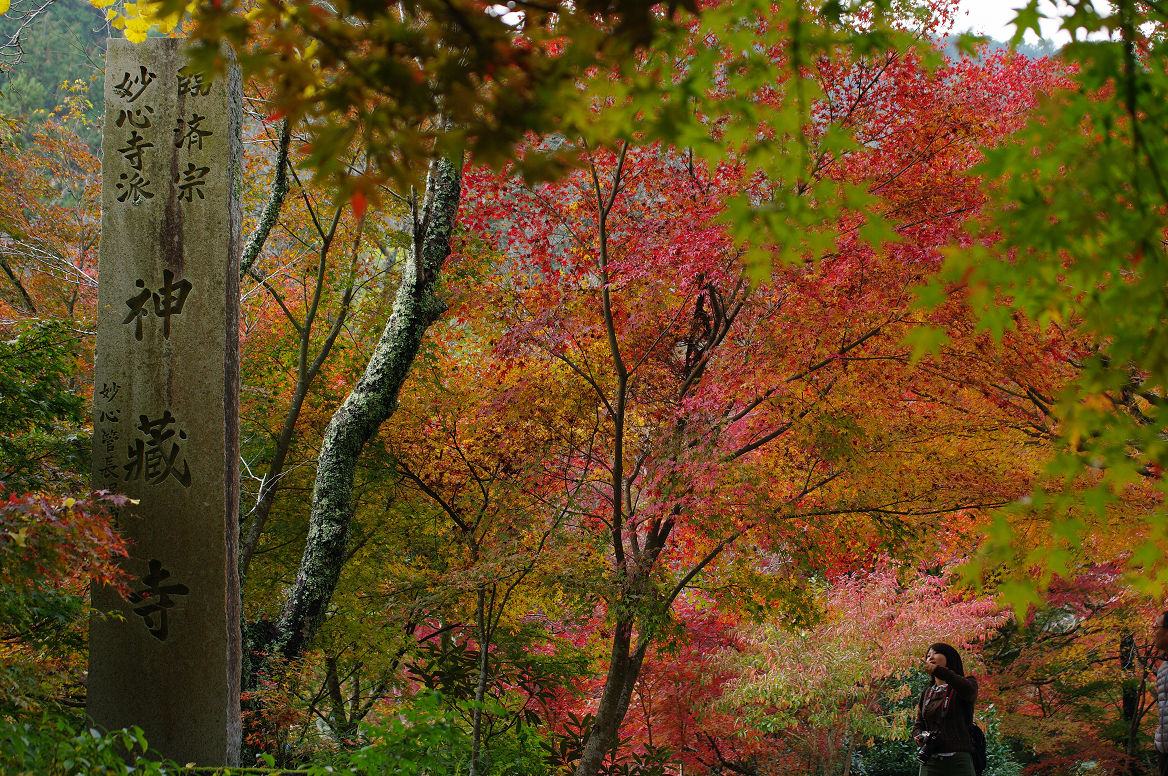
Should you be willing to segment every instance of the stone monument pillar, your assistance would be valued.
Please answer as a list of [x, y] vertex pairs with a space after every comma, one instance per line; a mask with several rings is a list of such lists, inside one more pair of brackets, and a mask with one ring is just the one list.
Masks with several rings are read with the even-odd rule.
[[120, 528], [131, 543], [126, 567], [132, 578], [129, 600], [104, 587], [94, 588], [88, 681], [88, 713], [93, 722], [106, 729], [141, 726], [152, 749], [178, 762], [209, 766], [238, 764], [240, 737], [240, 636], [237, 562], [238, 478], [238, 274], [241, 220], [241, 81], [235, 66], [215, 77], [189, 69], [182, 40], [150, 39], [141, 45], [110, 39], [105, 72], [102, 207], [94, 403], [94, 487], [125, 494], [139, 502], [119, 515]]

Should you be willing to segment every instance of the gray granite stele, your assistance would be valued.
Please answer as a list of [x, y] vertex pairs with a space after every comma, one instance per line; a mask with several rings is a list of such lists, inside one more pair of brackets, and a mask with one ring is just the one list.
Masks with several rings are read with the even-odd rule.
[[124, 565], [133, 579], [128, 600], [109, 588], [95, 586], [92, 595], [96, 614], [91, 621], [87, 711], [93, 723], [109, 730], [135, 725], [143, 728], [151, 749], [182, 764], [237, 765], [240, 745], [240, 637], [237, 563], [239, 362], [238, 347], [242, 97], [238, 69], [231, 65], [223, 76], [203, 75], [188, 68], [183, 40], [151, 39], [138, 46], [122, 39], [108, 41], [104, 99], [102, 212], [94, 399], [94, 487], [125, 494], [139, 501], [117, 516], [132, 555]]

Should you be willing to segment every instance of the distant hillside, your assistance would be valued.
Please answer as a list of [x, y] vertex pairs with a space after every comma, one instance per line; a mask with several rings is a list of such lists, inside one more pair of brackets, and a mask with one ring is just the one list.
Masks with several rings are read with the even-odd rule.
[[[1051, 42], [1043, 39], [1039, 44], [1023, 43], [1016, 48], [1017, 52], [1034, 59], [1055, 55], [1059, 49]], [[943, 51], [946, 55], [954, 58], [960, 55], [956, 46], [956, 36], [951, 36], [946, 39]], [[990, 38], [987, 45], [989, 51], [995, 51], [1010, 48], [1010, 43]]]
[[[27, 13], [41, 5], [15, 0], [7, 14], [0, 16], [0, 116], [35, 118], [37, 111], [49, 112], [65, 97], [61, 90], [61, 84], [80, 80], [90, 84], [89, 99], [95, 105], [94, 116], [101, 101], [100, 67], [104, 57], [105, 40], [108, 30], [103, 13], [84, 0], [56, 0], [21, 31]], [[19, 62], [17, 44], [14, 37], [19, 30], [19, 47], [24, 51]]]

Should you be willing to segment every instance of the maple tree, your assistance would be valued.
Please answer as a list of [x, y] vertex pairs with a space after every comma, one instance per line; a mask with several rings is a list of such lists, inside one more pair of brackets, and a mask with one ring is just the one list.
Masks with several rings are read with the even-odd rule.
[[0, 483], [12, 492], [37, 492], [54, 486], [82, 488], [79, 471], [89, 459], [84, 430], [85, 403], [81, 385], [84, 379], [78, 364], [81, 348], [77, 335], [61, 322], [46, 322], [7, 327], [10, 340], [0, 343]]
[[[983, 353], [979, 358], [946, 358], [915, 369], [900, 339], [915, 323], [909, 289], [939, 266], [938, 249], [956, 236], [963, 217], [982, 203], [968, 169], [978, 150], [1018, 124], [1020, 113], [1048, 81], [1040, 65], [1006, 56], [967, 60], [929, 72], [911, 52], [876, 59], [815, 63], [829, 100], [810, 114], [837, 121], [861, 141], [849, 154], [810, 145], [807, 187], [825, 193], [852, 185], [882, 199], [881, 215], [896, 225], [901, 242], [875, 251], [855, 235], [864, 220], [842, 211], [831, 232], [833, 250], [817, 261], [776, 267], [753, 287], [742, 248], [718, 219], [741, 197], [764, 201], [781, 187], [729, 155], [717, 166], [698, 163], [690, 154], [658, 145], [578, 143], [582, 168], [553, 184], [535, 185], [481, 171], [468, 173], [467, 223], [487, 240], [498, 240], [509, 276], [500, 351], [531, 383], [515, 400], [537, 408], [552, 384], [556, 401], [580, 408], [579, 417], [567, 419], [557, 463], [568, 463], [595, 485], [575, 500], [571, 527], [608, 568], [595, 594], [607, 607], [610, 654], [593, 724], [574, 772], [596, 774], [630, 706], [643, 661], [679, 595], [712, 569], [728, 547], [752, 541], [813, 567], [854, 564], [884, 542], [903, 553], [908, 535], [961, 544], [960, 518], [933, 518], [1013, 500], [1035, 474], [1024, 454], [1035, 411], [1011, 399], [1051, 361], [1020, 352], [1049, 346], [1042, 336], [1020, 338], [1016, 355], [987, 355], [993, 343], [972, 330], [956, 302], [943, 319], [961, 339], [951, 354]], [[832, 133], [817, 125], [806, 144]], [[767, 99], [781, 103], [781, 90], [772, 87]]]
[[[953, 3], [889, 4], [711, 3], [681, 10], [623, 1], [615, 4], [517, 5], [521, 23], [481, 4], [408, 4], [398, 9], [290, 4], [200, 6], [195, 36], [236, 40], [250, 74], [257, 133], [246, 190], [254, 230], [244, 257], [245, 458], [255, 485], [243, 542], [249, 641], [255, 652], [251, 744], [288, 765], [365, 747], [374, 723], [435, 705], [435, 724], [457, 732], [442, 761], [463, 758], [475, 775], [529, 763], [541, 736], [577, 775], [660, 770], [674, 756], [697, 772], [826, 752], [845, 770], [860, 732], [890, 734], [903, 666], [918, 643], [999, 621], [985, 603], [953, 603], [970, 617], [937, 634], [914, 598], [942, 594], [918, 580], [901, 589], [874, 558], [941, 564], [1002, 546], [1052, 573], [1093, 559], [1126, 557], [1134, 537], [1153, 540], [1132, 561], [1145, 564], [1161, 535], [1124, 524], [1159, 508], [1154, 385], [1112, 395], [1145, 434], [1132, 449], [1140, 478], [1105, 515], [1090, 516], [1096, 474], [1046, 467], [1052, 446], [1073, 436], [1087, 375], [1106, 335], [1077, 307], [1060, 319], [1002, 315], [1038, 309], [1009, 282], [1041, 253], [1024, 241], [1046, 239], [1035, 215], [1022, 235], [996, 211], [1028, 183], [1003, 173], [1039, 141], [1027, 116], [1077, 104], [1064, 66], [995, 52], [946, 61], [933, 48]], [[55, 124], [31, 146], [41, 168], [5, 158], [0, 223], [10, 235], [4, 302], [10, 314], [85, 317], [92, 271], [94, 163]], [[1138, 667], [1122, 667], [1116, 639], [1078, 629], [1020, 647], [1018, 684], [1002, 687], [1007, 724], [1029, 741], [1049, 734], [1049, 768], [1085, 733], [1118, 741], [1099, 750], [1119, 764], [1148, 718]], [[1056, 663], [1093, 688], [1098, 654], [1107, 655], [1108, 718], [1059, 726], [1022, 701]], [[984, 511], [1069, 484], [1067, 501], [1031, 502], [1033, 512], [1066, 505], [1065, 528], [1087, 519], [1096, 533], [1080, 548], [1064, 530], [1054, 551], [1029, 513], [986, 525]], [[799, 623], [861, 672], [818, 675], [814, 698], [796, 692], [791, 681], [814, 658], [790, 624]], [[880, 597], [901, 602], [880, 661], [844, 601], [873, 603], [861, 611], [889, 626]], [[1136, 617], [1109, 599], [1099, 623], [1120, 623], [1138, 644]], [[1159, 39], [1125, 31], [1139, 62], [1157, 62]], [[1096, 617], [1087, 598], [1047, 600], [1085, 622]], [[133, 34], [156, 18], [145, 4], [122, 21]], [[1074, 452], [1079, 459], [1121, 433], [1116, 425]], [[1060, 186], [1063, 174], [1039, 153], [1038, 171]], [[49, 377], [67, 392], [72, 373], [61, 361]], [[1025, 639], [1062, 615], [1034, 615]], [[1085, 90], [1092, 106], [1118, 92]]]
[[[938, 279], [921, 294], [926, 304], [938, 301], [947, 285], [960, 284], [984, 327], [1002, 334], [1024, 315], [1042, 326], [1057, 326], [1072, 332], [1083, 344], [1074, 355], [1077, 375], [1045, 399], [1062, 452], [1050, 461], [1042, 486], [999, 519], [999, 538], [985, 555], [987, 563], [1010, 562], [1017, 580], [1012, 594], [1020, 606], [1041, 601], [1031, 575], [1036, 567], [1046, 570], [1039, 581], [1075, 574], [1073, 549], [1108, 534], [1109, 511], [1131, 488], [1150, 484], [1162, 493], [1165, 456], [1160, 415], [1166, 378], [1162, 327], [1165, 254], [1164, 216], [1168, 209], [1168, 187], [1162, 166], [1168, 146], [1164, 109], [1167, 102], [1165, 11], [1162, 4], [1118, 0], [1103, 7], [1078, 0], [1060, 0], [1044, 10], [1033, 0], [1017, 11], [1015, 42], [1045, 15], [1061, 17], [1060, 27], [1074, 39], [1060, 51], [1068, 83], [1038, 106], [1014, 142], [990, 151], [980, 170], [994, 193], [988, 222], [968, 251], [953, 254]], [[1130, 581], [1152, 594], [1161, 593], [1168, 575], [1164, 560], [1165, 529], [1156, 507], [1135, 516], [1125, 557]], [[1046, 522], [1048, 539], [1035, 538], [1039, 547], [1011, 534], [1013, 525]]]
[[[250, 699], [251, 742], [286, 764], [311, 753], [313, 718], [330, 727], [337, 741], [350, 746], [361, 740], [357, 726], [394, 703], [395, 689], [421, 665], [433, 665], [422, 674], [458, 678], [441, 683], [451, 702], [479, 699], [472, 707], [458, 707], [470, 716], [472, 760], [510, 742], [517, 719], [526, 720], [535, 698], [552, 679], [547, 666], [569, 667], [553, 650], [540, 659], [524, 656], [524, 646], [539, 641], [537, 623], [503, 619], [508, 603], [525, 597], [521, 586], [539, 560], [538, 544], [548, 541], [554, 522], [532, 534], [518, 515], [532, 508], [496, 445], [508, 438], [494, 426], [513, 421], [476, 409], [479, 385], [490, 382], [494, 367], [459, 391], [460, 384], [434, 370], [432, 350], [401, 396], [402, 406], [357, 472], [352, 524], [344, 571], [311, 651], [292, 663], [259, 667]], [[284, 234], [302, 222], [309, 197], [289, 197], [257, 266], [267, 287], [285, 289], [283, 304], [273, 307], [259, 290], [252, 296], [254, 313], [245, 314], [245, 372], [248, 382], [265, 387], [245, 401], [246, 415], [258, 425], [300, 391], [296, 362], [303, 357], [304, 332], [288, 328], [289, 312], [313, 300], [313, 292], [299, 289], [306, 236], [289, 240]], [[347, 271], [358, 279], [351, 295], [353, 309], [333, 355], [323, 364], [297, 418], [297, 455], [313, 456], [311, 442], [321, 434], [331, 407], [365, 366], [360, 344], [378, 339], [378, 305], [393, 291], [402, 256], [401, 234], [383, 227], [393, 214], [368, 214], [364, 235], [373, 252], [343, 251], [353, 263]], [[248, 575], [247, 602], [251, 618], [270, 616], [303, 537], [302, 493], [312, 472], [300, 463], [281, 476], [264, 541]], [[254, 647], [262, 649], [271, 641], [263, 620], [252, 629]], [[442, 508], [440, 523], [418, 536], [416, 523], [431, 523], [434, 508]], [[449, 329], [438, 339], [462, 350], [467, 331], [452, 340]], [[445, 363], [464, 378], [470, 375], [460, 356]], [[466, 487], [486, 476], [490, 481], [477, 504], [479, 489]], [[408, 564], [388, 563], [385, 559], [402, 554], [414, 560]], [[255, 453], [266, 456], [269, 444], [256, 439]], [[458, 283], [469, 268], [459, 267], [448, 282]], [[289, 748], [273, 749], [274, 741], [288, 742]], [[336, 298], [326, 288], [323, 299]]]
[[[541, 459], [555, 428], [545, 416], [517, 416], [504, 398], [514, 378], [487, 359], [477, 371], [474, 364], [460, 364], [456, 377], [432, 373], [414, 378], [420, 381], [408, 406], [396, 416], [386, 435], [395, 468], [407, 486], [429, 501], [447, 525], [434, 531], [440, 537], [449, 537], [452, 547], [437, 558], [438, 567], [427, 575], [430, 585], [446, 584], [471, 600], [461, 614], [476, 645], [469, 774], [483, 773], [483, 748], [491, 722], [504, 729], [536, 714], [535, 706], [556, 683], [527, 661], [516, 660], [516, 647], [534, 639], [531, 631], [540, 622], [517, 622], [512, 611], [517, 601], [539, 602], [530, 598], [533, 580], [546, 574], [547, 557], [564, 538], [560, 530], [569, 508], [551, 505], [538, 481], [547, 475], [535, 462]], [[508, 681], [518, 689], [519, 708], [499, 721], [483, 713], [489, 685], [511, 665], [518, 669]], [[501, 397], [482, 406], [481, 386], [495, 384]], [[584, 484], [565, 482], [562, 489], [569, 497]], [[470, 332], [460, 331], [460, 348]], [[455, 380], [474, 389], [461, 391]]]
[[91, 579], [125, 590], [128, 579], [116, 563], [127, 554], [126, 546], [116, 532], [111, 512], [126, 505], [126, 498], [97, 493], [86, 499], [53, 499], [37, 496], [21, 496], [0, 490], [0, 636], [0, 715], [6, 718], [84, 703], [77, 697], [83, 685], [84, 648], [89, 611], [86, 601]]
[[719, 772], [791, 774], [850, 772], [857, 753], [875, 738], [890, 740], [907, 738], [912, 708], [925, 674], [916, 669], [929, 644], [946, 638], [970, 658], [969, 671], [974, 671], [981, 640], [996, 633], [1009, 617], [999, 605], [955, 587], [953, 573], [932, 574], [882, 565], [875, 570], [845, 575], [830, 581], [808, 580], [798, 607], [792, 600], [751, 613], [717, 611], [699, 597], [678, 604], [678, 629], [668, 633], [648, 658], [622, 733], [632, 747], [666, 747], [687, 773]]
[[70, 86], [66, 101], [46, 119], [30, 126], [18, 119], [0, 123], [0, 146], [7, 160], [0, 168], [0, 266], [4, 291], [0, 295], [0, 311], [19, 318], [52, 317], [67, 319], [83, 318], [96, 293], [97, 242], [100, 229], [99, 209], [100, 173], [98, 158], [77, 134], [92, 126], [85, 114], [84, 85], [79, 82]]
[[[288, 121], [256, 123], [258, 153], [253, 156], [249, 195], [257, 204], [241, 266], [244, 294], [242, 343], [245, 389], [243, 406], [244, 460], [254, 499], [242, 517], [241, 568], [246, 584], [248, 662], [244, 665], [250, 754], [271, 753], [281, 761], [313, 753], [320, 740], [311, 731], [319, 722], [332, 727], [336, 741], [355, 741], [357, 726], [388, 689], [384, 666], [398, 666], [397, 646], [376, 633], [384, 618], [373, 619], [364, 635], [358, 618], [341, 618], [319, 646], [322, 651], [301, 664], [299, 651], [284, 662], [273, 647], [279, 637], [271, 610], [281, 608], [286, 572], [304, 545], [304, 489], [312, 487], [313, 467], [331, 412], [360, 374], [367, 356], [360, 348], [376, 339], [382, 304], [396, 282], [403, 250], [398, 211], [358, 212], [346, 203], [331, 202], [328, 190], [312, 182], [303, 170], [304, 155], [291, 146], [298, 130]], [[351, 684], [352, 704], [337, 701], [340, 683]], [[354, 555], [342, 546], [335, 572]], [[263, 87], [255, 84], [255, 103], [265, 100]], [[380, 647], [392, 657], [369, 658]], [[302, 622], [291, 629], [305, 637]], [[347, 598], [348, 611], [361, 603]], [[349, 158], [360, 159], [359, 148]]]
[[[241, 264], [241, 278], [246, 284], [242, 339], [248, 383], [265, 389], [245, 405], [247, 431], [255, 433], [254, 442], [246, 446], [244, 457], [255, 480], [254, 504], [244, 513], [239, 570], [246, 579], [293, 452], [297, 426], [314, 387], [349, 322], [355, 294], [371, 279], [370, 262], [361, 254], [362, 240], [370, 230], [375, 244], [383, 238], [382, 218], [353, 217], [346, 204], [330, 205], [319, 188], [303, 181], [298, 159], [290, 156], [291, 128], [286, 121], [277, 129], [261, 125], [255, 142], [277, 147], [269, 160], [257, 153], [251, 160], [253, 197], [260, 201], [260, 192], [273, 191], [253, 224]], [[283, 416], [272, 423], [264, 416], [279, 407]], [[259, 173], [265, 163], [270, 165], [266, 174]]]
[[1042, 608], [1032, 608], [1017, 629], [1006, 629], [985, 645], [984, 656], [994, 678], [995, 701], [1005, 729], [1034, 748], [1034, 760], [1028, 773], [1062, 773], [1087, 760], [1097, 762], [1109, 772], [1129, 772], [1146, 750], [1154, 717], [1154, 660], [1146, 628], [1157, 609], [1123, 583], [1122, 564], [1115, 562], [1084, 567], [1073, 578], [1056, 578], [1044, 594]]
[[[1009, 618], [994, 601], [974, 598], [950, 587], [952, 575], [910, 574], [903, 584], [893, 568], [843, 577], [825, 586], [817, 603], [824, 609], [821, 618], [809, 628], [793, 628], [787, 623], [769, 622], [744, 629], [742, 649], [726, 653], [734, 679], [724, 690], [718, 704], [733, 711], [749, 726], [768, 735], [770, 744], [786, 749], [819, 771], [849, 773], [854, 748], [871, 737], [890, 739], [907, 737], [913, 710], [890, 708], [889, 701], [917, 698], [919, 687], [904, 682], [912, 668], [917, 668], [931, 642], [951, 643], [968, 656], [976, 655], [966, 648], [994, 634]], [[965, 672], [977, 675], [976, 665], [968, 664]]]
[[98, 160], [77, 134], [87, 127], [81, 91], [72, 91], [73, 97], [35, 126], [19, 119], [0, 123], [0, 145], [5, 163], [0, 166], [0, 323], [6, 341], [0, 343], [0, 482], [12, 493], [36, 492], [54, 485], [78, 493], [87, 490], [80, 473], [88, 459], [84, 421], [92, 347], [81, 333], [88, 326], [96, 294], [99, 182]]

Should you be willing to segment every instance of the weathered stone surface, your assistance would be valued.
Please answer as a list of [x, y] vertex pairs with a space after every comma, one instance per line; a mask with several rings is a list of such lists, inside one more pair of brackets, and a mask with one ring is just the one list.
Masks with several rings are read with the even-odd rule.
[[122, 529], [132, 543], [127, 566], [135, 580], [131, 602], [102, 587], [92, 591], [95, 608], [121, 618], [95, 617], [90, 626], [89, 717], [104, 728], [140, 725], [153, 749], [178, 762], [212, 766], [237, 763], [239, 748], [239, 598], [236, 566], [238, 487], [238, 269], [240, 242], [241, 88], [237, 69], [213, 79], [187, 72], [182, 40], [152, 39], [141, 45], [110, 39], [106, 65], [98, 329], [95, 377], [93, 478], [96, 487], [124, 493], [141, 502], [120, 515]]

